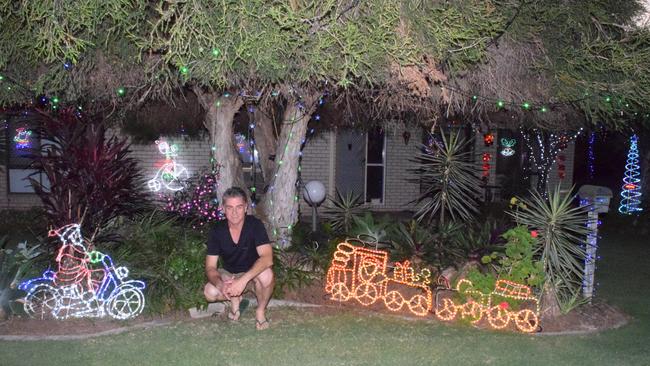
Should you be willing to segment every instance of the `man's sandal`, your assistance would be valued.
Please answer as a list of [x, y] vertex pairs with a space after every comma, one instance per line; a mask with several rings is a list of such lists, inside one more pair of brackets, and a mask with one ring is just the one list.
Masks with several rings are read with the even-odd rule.
[[269, 328], [270, 326], [270, 321], [267, 319], [265, 319], [261, 321], [256, 319], [256, 329], [259, 330], [264, 330]]

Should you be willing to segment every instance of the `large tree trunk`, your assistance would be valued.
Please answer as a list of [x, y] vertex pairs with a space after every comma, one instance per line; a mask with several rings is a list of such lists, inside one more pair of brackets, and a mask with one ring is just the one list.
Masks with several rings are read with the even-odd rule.
[[298, 169], [301, 145], [306, 135], [308, 121], [315, 109], [318, 96], [314, 93], [305, 96], [299, 101], [290, 97], [284, 113], [280, 137], [278, 140], [275, 159], [275, 172], [270, 178], [270, 186], [264, 198], [263, 206], [270, 232], [278, 247], [285, 248], [290, 245], [291, 228], [298, 218], [298, 202], [296, 198], [299, 194], [297, 185]]
[[240, 109], [243, 104], [243, 99], [231, 95], [227, 97], [214, 93], [205, 92], [196, 86], [194, 90], [202, 106], [206, 112], [204, 124], [209, 133], [209, 137], [211, 146], [211, 157], [217, 167], [218, 165], [220, 178], [217, 187], [217, 196], [220, 200], [225, 190], [233, 186], [244, 188], [243, 172], [240, 160], [235, 145], [233, 131], [233, 119], [236, 112]]
[[270, 182], [273, 174], [274, 174], [274, 161], [270, 159], [270, 156], [274, 154], [277, 149], [277, 140], [273, 120], [265, 113], [258, 108], [254, 113], [254, 119], [256, 124], [255, 131], [255, 143], [258, 151], [260, 163], [265, 182]]

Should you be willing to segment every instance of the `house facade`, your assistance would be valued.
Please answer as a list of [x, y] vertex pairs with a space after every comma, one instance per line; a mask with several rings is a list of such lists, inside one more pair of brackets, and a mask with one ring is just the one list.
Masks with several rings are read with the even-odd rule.
[[[414, 200], [420, 195], [420, 186], [413, 171], [418, 167], [414, 160], [421, 148], [424, 137], [421, 129], [411, 129], [399, 125], [388, 129], [365, 132], [347, 129], [320, 132], [309, 139], [304, 149], [301, 167], [301, 179], [304, 184], [315, 179], [323, 183], [329, 196], [334, 196], [336, 191], [359, 195], [367, 208], [374, 211], [411, 211], [415, 209]], [[475, 158], [481, 167], [481, 174], [486, 186], [482, 199], [488, 201], [507, 200], [511, 197], [508, 187], [520, 185], [526, 172], [522, 171], [524, 155], [523, 141], [517, 141], [514, 132], [506, 130], [496, 130], [492, 132], [492, 144], [486, 143], [484, 134], [476, 132], [473, 148]], [[175, 169], [182, 173], [181, 178], [190, 176], [210, 167], [210, 143], [206, 140], [186, 140], [183, 136], [161, 138], [158, 144], [131, 144], [132, 156], [137, 159], [147, 181], [159, 180], [166, 164], [173, 160]], [[17, 146], [16, 137], [25, 121], [19, 118], [15, 118], [8, 122], [6, 130], [7, 155], [1, 169], [5, 179], [0, 179], [0, 209], [25, 209], [40, 205], [40, 201], [25, 178], [35, 172], [29, 166], [29, 161]], [[549, 176], [549, 188], [561, 183], [563, 189], [568, 189], [572, 186], [574, 146], [572, 142], [562, 151]], [[253, 166], [251, 156], [246, 150], [247, 143], [241, 143], [240, 149], [248, 187], [255, 185], [260, 195], [265, 185], [260, 169]], [[309, 213], [311, 208], [301, 197], [300, 208], [304, 216]], [[533, 175], [526, 184], [532, 188], [536, 182]], [[167, 151], [161, 143], [167, 142]]]

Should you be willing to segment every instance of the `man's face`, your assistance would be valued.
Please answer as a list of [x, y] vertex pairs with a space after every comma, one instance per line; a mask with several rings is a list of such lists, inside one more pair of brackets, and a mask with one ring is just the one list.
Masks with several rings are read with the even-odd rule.
[[231, 197], [225, 199], [223, 205], [225, 213], [226, 218], [230, 224], [234, 224], [237, 225], [243, 222], [246, 215], [247, 205], [245, 201], [240, 197]]

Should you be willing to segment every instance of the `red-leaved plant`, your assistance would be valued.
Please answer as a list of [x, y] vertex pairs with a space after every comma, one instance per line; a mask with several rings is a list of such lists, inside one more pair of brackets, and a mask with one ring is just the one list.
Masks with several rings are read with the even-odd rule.
[[41, 112], [41, 122], [36, 132], [41, 141], [41, 147], [33, 152], [34, 167], [47, 177], [42, 183], [30, 177], [30, 181], [43, 203], [49, 224], [55, 228], [71, 223], [80, 223], [85, 236], [93, 241], [110, 241], [116, 238], [105, 230], [112, 221], [121, 216], [130, 217], [148, 206], [147, 194], [144, 190], [144, 180], [135, 159], [129, 156], [130, 150], [126, 139], [113, 136], [107, 137], [106, 123], [100, 118], [93, 118], [82, 114], [74, 108], [66, 108], [54, 115]]

